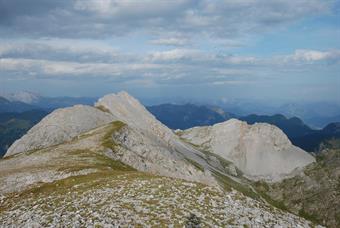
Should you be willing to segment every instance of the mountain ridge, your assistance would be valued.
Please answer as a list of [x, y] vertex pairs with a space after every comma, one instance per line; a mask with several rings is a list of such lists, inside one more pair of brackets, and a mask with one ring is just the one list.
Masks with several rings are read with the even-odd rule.
[[[124, 91], [116, 94], [110, 94], [103, 97], [98, 100], [95, 105], [97, 109], [89, 106], [79, 105], [69, 108], [56, 110], [42, 120], [39, 124], [35, 126], [22, 138], [16, 141], [8, 150], [5, 156], [9, 156], [15, 154], [25, 151], [38, 149], [64, 142], [83, 132], [99, 126], [99, 122], [102, 124], [107, 124], [112, 121], [117, 120], [127, 123], [131, 127], [130, 134], [135, 133], [135, 138], [143, 138], [143, 135], [138, 135], [137, 131], [142, 131], [144, 135], [159, 143], [174, 149], [169, 150], [180, 151], [191, 159], [207, 168], [212, 168], [200, 158], [201, 153], [181, 142], [175, 134], [148, 112], [146, 108], [140, 104], [137, 100]], [[40, 144], [41, 140], [41, 135], [44, 135], [48, 139]], [[125, 161], [130, 161], [131, 157], [124, 157]], [[91, 123], [96, 122], [96, 125], [85, 125]], [[266, 125], [257, 125], [261, 129]], [[58, 121], [58, 128], [54, 123]], [[137, 146], [134, 150], [141, 150]], [[245, 171], [245, 167], [238, 164]], [[233, 120], [229, 123], [233, 123], [237, 120]], [[125, 140], [129, 136], [124, 136]], [[149, 154], [154, 151], [149, 150]], [[278, 135], [283, 134], [281, 131]], [[297, 167], [300, 166], [296, 162]], [[251, 174], [250, 170], [247, 174]], [[129, 146], [134, 146], [134, 143]], [[168, 153], [173, 155], [173, 152]], [[232, 161], [237, 163], [237, 161], [233, 160]], [[313, 163], [313, 160], [308, 161]], [[228, 121], [224, 124], [228, 124]]]
[[[206, 216], [208, 212], [201, 211], [202, 207], [194, 206], [195, 216], [209, 220], [208, 226], [213, 224], [217, 226], [238, 225], [262, 226], [277, 223], [283, 226], [292, 226], [297, 223], [306, 226], [311, 226], [309, 222], [281, 210], [275, 209], [265, 216], [273, 219], [274, 223], [262, 218], [253, 219], [269, 210], [263, 206], [267, 201], [257, 192], [249, 181], [238, 168], [238, 164], [234, 165], [214, 151], [203, 150], [185, 141], [151, 115], [135, 98], [124, 92], [116, 94], [109, 94], [98, 100], [94, 106], [79, 105], [54, 111], [47, 116], [11, 147], [7, 156], [0, 161], [0, 200], [5, 208], [0, 208], [5, 213], [0, 213], [0, 220], [13, 222], [17, 224], [30, 224], [21, 215], [16, 213], [17, 221], [13, 221], [8, 215], [13, 211], [14, 204], [20, 212], [26, 216], [32, 211], [37, 214], [37, 218], [47, 224], [54, 224], [40, 217], [45, 213], [38, 208], [46, 206], [43, 202], [48, 196], [54, 208], [67, 212], [67, 216], [71, 216], [71, 212], [57, 202], [67, 200], [70, 195], [68, 188], [77, 193], [72, 201], [79, 211], [84, 211], [84, 202], [82, 197], [87, 200], [89, 196], [83, 195], [83, 188], [97, 199], [97, 190], [106, 189], [100, 194], [105, 200], [105, 206], [109, 201], [107, 197], [120, 191], [115, 186], [119, 183], [127, 188], [121, 198], [125, 199], [126, 194], [130, 194], [129, 185], [135, 189], [145, 189], [138, 194], [149, 200], [144, 208], [150, 208], [150, 193], [158, 203], [157, 191], [164, 188], [156, 186], [172, 186], [171, 191], [178, 195], [184, 188], [191, 192], [195, 205], [201, 205], [202, 201], [198, 200], [202, 192], [207, 192], [205, 197], [216, 200], [214, 204], [221, 208], [225, 208], [223, 201], [232, 206], [237, 205], [237, 210], [224, 209], [231, 215], [235, 216], [236, 221], [230, 220], [226, 221], [217, 216], [217, 220], [213, 222]], [[277, 135], [268, 133], [272, 138], [268, 137], [269, 141], [277, 146], [273, 149], [278, 153], [283, 153], [277, 148], [283, 148], [277, 139], [281, 137], [288, 139], [280, 130], [270, 125], [265, 125], [280, 131]], [[30, 210], [24, 210], [31, 202], [32, 197], [38, 197], [42, 199], [37, 201], [36, 206]], [[262, 135], [261, 130], [264, 124], [256, 124], [251, 135]], [[127, 211], [128, 214], [139, 221], [138, 212]], [[146, 221], [155, 221], [159, 226], [159, 218], [151, 218], [149, 213]], [[55, 186], [62, 186], [67, 190], [58, 195], [60, 190]], [[135, 209], [135, 198], [128, 198], [127, 201], [134, 203], [131, 207]], [[130, 221], [118, 216], [120, 224]], [[160, 196], [163, 200], [168, 199], [163, 190]], [[89, 224], [87, 217], [92, 216], [91, 212], [85, 212], [90, 214], [86, 217], [80, 216]], [[103, 209], [103, 214], [108, 218], [112, 219], [107, 213], [107, 209]], [[188, 196], [183, 192], [180, 198], [186, 200]], [[213, 206], [211, 210], [217, 213], [222, 212]], [[239, 201], [234, 201], [234, 193], [239, 197]], [[229, 124], [239, 120], [231, 120], [223, 124]], [[26, 190], [31, 197], [24, 197]], [[59, 127], [50, 129], [46, 126], [57, 126]], [[250, 140], [251, 146], [255, 146], [254, 141]], [[190, 217], [190, 213], [185, 212], [185, 216]], [[240, 216], [245, 216], [244, 223]], [[232, 138], [233, 134], [227, 134]], [[120, 203], [117, 207], [123, 207]], [[99, 188], [93, 186], [104, 186]], [[216, 195], [221, 194], [217, 199]], [[180, 221], [186, 218], [181, 217]], [[176, 198], [171, 198], [177, 202]], [[32, 196], [31, 191], [35, 192]], [[98, 219], [103, 222], [102, 218]]]

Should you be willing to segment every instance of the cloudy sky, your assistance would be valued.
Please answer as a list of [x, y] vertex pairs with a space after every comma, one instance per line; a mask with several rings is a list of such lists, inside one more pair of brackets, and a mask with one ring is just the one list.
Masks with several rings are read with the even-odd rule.
[[340, 101], [340, 0], [334, 0], [193, 0], [80, 0], [0, 0], [0, 90], [8, 92], [22, 90], [34, 91], [49, 96], [99, 96], [109, 92], [126, 90], [139, 97], [185, 97], [197, 99], [208, 98], [215, 99], [252, 98], [266, 100], [301, 100]]

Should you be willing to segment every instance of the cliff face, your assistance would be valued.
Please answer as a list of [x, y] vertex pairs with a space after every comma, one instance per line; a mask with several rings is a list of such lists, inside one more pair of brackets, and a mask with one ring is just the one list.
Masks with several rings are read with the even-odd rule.
[[314, 157], [301, 149], [292, 145], [286, 135], [278, 128], [272, 125], [266, 124], [259, 124], [249, 125], [245, 122], [234, 119], [208, 127], [197, 127], [179, 132], [180, 136], [187, 141], [203, 149], [219, 155], [232, 162], [248, 177], [252, 179], [263, 179], [271, 181], [278, 181], [292, 174], [295, 169], [301, 168], [315, 161]]

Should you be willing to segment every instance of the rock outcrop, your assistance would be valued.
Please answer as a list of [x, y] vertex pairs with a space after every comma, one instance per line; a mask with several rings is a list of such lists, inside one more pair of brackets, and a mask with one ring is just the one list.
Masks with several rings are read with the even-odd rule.
[[259, 124], [249, 125], [245, 122], [234, 119], [208, 127], [195, 127], [178, 133], [184, 139], [191, 143], [199, 146], [203, 149], [215, 153], [232, 162], [248, 177], [254, 179], [264, 179], [270, 181], [277, 181], [290, 175], [295, 170], [303, 167], [315, 161], [315, 158], [306, 152], [292, 144], [284, 133], [278, 128], [272, 125], [266, 124]]
[[13, 143], [5, 155], [5, 157], [27, 151], [40, 149], [59, 144], [70, 140], [80, 134], [95, 128], [109, 123], [115, 120], [113, 116], [90, 106], [81, 105], [77, 105], [69, 108], [57, 109], [44, 118], [21, 138]]
[[98, 100], [95, 105], [97, 108], [101, 108], [109, 112], [116, 118], [125, 123], [146, 133], [156, 136], [161, 140], [165, 141], [170, 143], [171, 140], [177, 140], [177, 138], [172, 131], [160, 122], [137, 100], [126, 92], [122, 92], [115, 94], [110, 94], [103, 97]]

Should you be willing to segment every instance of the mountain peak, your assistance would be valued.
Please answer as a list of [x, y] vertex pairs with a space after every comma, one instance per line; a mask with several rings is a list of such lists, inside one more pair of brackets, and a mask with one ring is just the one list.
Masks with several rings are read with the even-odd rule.
[[303, 167], [315, 161], [314, 157], [301, 149], [292, 145], [286, 135], [276, 126], [265, 123], [257, 123], [249, 126], [246, 122], [235, 119], [230, 120], [207, 127], [197, 127], [180, 132], [180, 136], [185, 140], [199, 147], [204, 150], [211, 151], [221, 156], [225, 159], [232, 162], [247, 176], [251, 179], [265, 179], [269, 181], [275, 181], [280, 180], [292, 174], [295, 169]]
[[97, 127], [110, 123], [115, 119], [112, 116], [93, 107], [84, 105], [75, 105], [75, 106], [56, 110], [44, 118], [36, 125], [28, 131], [26, 135], [14, 142], [7, 151], [5, 157], [23, 152], [44, 148], [62, 143], [72, 139], [73, 137]]
[[114, 116], [118, 119], [128, 124], [133, 125], [144, 130], [150, 130], [150, 127], [161, 128], [163, 129], [160, 131], [170, 131], [153, 116], [139, 101], [125, 91], [114, 94], [114, 93], [106, 95], [98, 100], [95, 104], [95, 107], [101, 108], [101, 107], [110, 112]]
[[0, 96], [4, 97], [5, 98], [10, 101], [17, 101], [22, 102], [28, 104], [32, 104], [37, 102], [41, 97], [38, 93], [26, 91], [18, 91], [20, 92], [8, 93], [4, 93], [0, 94]]
[[136, 99], [128, 93], [128, 92], [123, 90], [123, 91], [118, 92], [117, 95], [123, 97], [131, 99], [131, 98]]
[[325, 127], [324, 127], [322, 131], [326, 133], [339, 133], [340, 131], [340, 122], [334, 122], [336, 123], [331, 123], [329, 124]]

